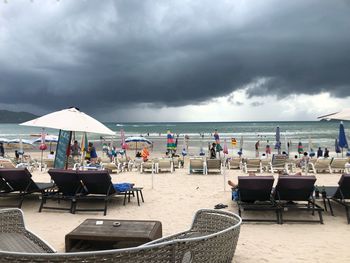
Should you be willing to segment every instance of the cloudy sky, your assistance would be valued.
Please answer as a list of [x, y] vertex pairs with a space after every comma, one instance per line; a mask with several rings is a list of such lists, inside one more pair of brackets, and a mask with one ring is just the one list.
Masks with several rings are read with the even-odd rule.
[[350, 0], [295, 0], [291, 1], [269, 0], [246, 1], [240, 0], [215, 1], [209, 0], [122, 0], [45, 0], [1, 0], [0, 5], [0, 109], [23, 110], [38, 114], [42, 114], [71, 106], [77, 106], [83, 111], [105, 121], [212, 121], [271, 120], [314, 120], [318, 116], [339, 110], [350, 105]]

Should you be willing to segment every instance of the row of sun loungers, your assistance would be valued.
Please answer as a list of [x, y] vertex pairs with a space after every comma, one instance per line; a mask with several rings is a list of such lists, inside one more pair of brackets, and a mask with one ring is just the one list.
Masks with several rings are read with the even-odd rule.
[[[25, 168], [16, 168], [14, 169], [0, 169], [0, 197], [4, 198], [17, 197], [17, 202], [13, 205], [6, 204], [5, 207], [16, 207], [21, 208], [23, 202], [26, 196], [35, 193], [40, 194], [41, 202], [39, 212], [45, 209], [66, 210], [74, 214], [77, 211], [102, 211], [106, 216], [108, 201], [116, 195], [124, 195], [124, 205], [127, 198], [137, 190], [137, 198], [140, 191], [143, 202], [142, 188], [132, 187], [119, 192], [114, 186], [107, 170], [86, 171], [74, 170], [52, 169], [48, 171], [51, 177], [52, 183], [38, 183], [33, 181], [30, 172]], [[104, 204], [103, 208], [82, 208], [76, 207], [79, 201], [92, 199], [97, 200], [102, 200]], [[61, 201], [68, 201], [69, 206], [60, 206]], [[50, 200], [57, 201], [55, 206], [47, 204]]]
[[222, 174], [223, 172], [223, 168], [222, 161], [219, 159], [208, 159], [202, 158], [198, 157], [200, 158], [190, 158], [189, 163], [189, 174], [196, 172], [207, 174], [211, 172], [219, 173]]
[[[274, 155], [272, 159], [249, 158], [245, 159], [239, 158], [232, 158], [228, 160], [228, 169], [243, 169], [244, 173], [255, 172], [269, 172], [273, 173], [276, 172], [283, 171], [287, 173], [293, 172], [300, 160], [298, 159], [290, 159], [283, 155]], [[344, 172], [349, 159], [347, 158], [320, 158], [316, 159], [311, 159], [309, 163], [305, 165], [302, 169], [312, 173], [325, 172], [333, 173], [336, 172]]]
[[[316, 180], [315, 176], [279, 176], [276, 186], [273, 189], [274, 180], [274, 176], [238, 176], [238, 190], [232, 189], [237, 192], [236, 200], [240, 217], [243, 211], [274, 211], [276, 219], [256, 218], [244, 218], [243, 221], [272, 221], [281, 224], [286, 221], [303, 222], [319, 222], [323, 224], [322, 212], [325, 210], [316, 204], [314, 193]], [[326, 200], [333, 216], [331, 200], [337, 202], [345, 207], [348, 224], [350, 224], [350, 203], [346, 201], [350, 198], [350, 174], [343, 174], [340, 179], [337, 187], [324, 187], [322, 196], [324, 203], [324, 207], [327, 208]], [[311, 220], [307, 219], [297, 220], [285, 219], [282, 215], [293, 210], [310, 212], [312, 215], [317, 212], [320, 220]]]

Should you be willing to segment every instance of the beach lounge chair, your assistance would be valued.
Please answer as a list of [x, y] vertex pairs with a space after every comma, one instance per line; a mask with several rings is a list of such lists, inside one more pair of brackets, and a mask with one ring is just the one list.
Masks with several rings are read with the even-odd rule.
[[177, 157], [172, 157], [174, 170], [176, 169], [174, 168], [181, 168], [182, 162], [180, 159], [180, 157], [179, 157], [175, 156]]
[[286, 163], [287, 167], [289, 172], [294, 172], [297, 167], [299, 164], [301, 160], [300, 158], [287, 158]]
[[203, 174], [206, 174], [206, 163], [203, 158], [199, 157], [200, 158], [190, 158], [189, 163], [189, 173], [187, 174], [196, 173], [194, 172], [199, 172]]
[[145, 162], [142, 162], [141, 165], [140, 172], [143, 173], [147, 171], [151, 171], [149, 172], [154, 173], [156, 172], [156, 163], [159, 161], [157, 160], [149, 160]]
[[330, 186], [324, 187], [324, 188], [326, 195], [324, 196], [323, 197], [325, 209], [327, 209], [327, 207], [325, 201], [327, 199], [331, 214], [334, 216], [334, 214], [332, 206], [330, 200], [332, 200], [345, 207], [345, 208], [347, 219], [348, 224], [350, 224], [350, 201], [349, 203], [350, 195], [350, 174], [343, 174], [340, 179], [338, 183], [338, 186], [334, 186], [334, 187]]
[[121, 172], [130, 170], [130, 160], [126, 157], [120, 157], [116, 158], [116, 163], [118, 167], [119, 171], [121, 171]]
[[[75, 205], [77, 196], [82, 192], [82, 186], [76, 170], [52, 169], [51, 168], [48, 172], [51, 177], [51, 179], [54, 183], [56, 189], [54, 192], [44, 193], [42, 195], [42, 201], [39, 210], [40, 213], [44, 209], [62, 210], [66, 210], [72, 213]], [[51, 206], [47, 204], [49, 200], [57, 201], [61, 205], [61, 201], [66, 201], [70, 202], [69, 207], [63, 206]]]
[[231, 169], [241, 169], [242, 167], [242, 159], [239, 157], [233, 157], [229, 159], [228, 162], [228, 168]]
[[340, 174], [341, 173], [345, 171], [345, 166], [348, 161], [348, 158], [333, 158], [333, 159], [330, 165], [331, 171], [331, 173], [337, 172], [337, 170]]
[[[25, 168], [16, 168], [8, 169], [2, 168], [4, 169], [0, 169], [0, 178], [8, 185], [8, 190], [1, 193], [0, 197], [7, 197], [14, 196], [19, 197], [19, 202], [14, 206], [21, 208], [23, 202], [25, 197], [30, 194], [37, 193], [44, 193], [53, 188], [53, 183], [37, 183], [32, 180], [32, 176], [30, 172]], [[8, 204], [4, 206], [9, 207]]]
[[[106, 216], [107, 212], [108, 201], [114, 196], [119, 193], [115, 189], [108, 171], [106, 170], [99, 170], [95, 171], [78, 171], [77, 173], [80, 180], [83, 186], [83, 194], [77, 196], [75, 205], [73, 207], [73, 214], [77, 211], [102, 211]], [[78, 201], [83, 200], [104, 200], [104, 208], [77, 208]]]
[[238, 199], [236, 200], [240, 217], [243, 211], [274, 211], [276, 214], [276, 220], [266, 219], [243, 219], [243, 221], [252, 221], [273, 222], [280, 223], [280, 218], [279, 216], [280, 212], [280, 208], [276, 206], [276, 204], [271, 196], [274, 180], [274, 176], [238, 176]]
[[268, 172], [271, 168], [271, 159], [269, 158], [263, 158], [261, 159], [261, 163], [262, 171], [264, 172]]
[[287, 156], [283, 154], [274, 154], [272, 158], [271, 165], [270, 164], [270, 169], [271, 173], [282, 171], [289, 173], [287, 162]]
[[170, 158], [162, 158], [158, 160], [158, 161], [155, 165], [156, 173], [158, 173], [165, 170], [170, 171], [171, 174], [174, 171], [172, 159]]
[[[280, 218], [280, 222], [283, 223], [284, 221], [301, 222], [319, 222], [323, 225], [323, 220], [322, 215], [323, 209], [315, 203], [315, 200], [313, 196], [314, 188], [314, 184], [316, 180], [315, 176], [291, 176], [279, 176], [278, 181], [273, 193], [273, 197], [281, 209]], [[319, 216], [319, 220], [285, 220], [283, 217], [283, 213], [291, 210], [304, 211], [308, 212], [312, 212], [313, 215], [316, 210]]]
[[223, 172], [223, 167], [222, 163], [220, 159], [207, 159], [206, 162], [206, 174], [208, 174], [210, 172], [216, 172], [222, 174]]
[[130, 169], [130, 170], [135, 169], [138, 171], [140, 171], [142, 162], [143, 162], [143, 159], [141, 157], [137, 157], [132, 161], [130, 161], [131, 168]]
[[0, 168], [4, 168], [9, 169], [16, 168], [16, 166], [10, 159], [0, 158]]
[[318, 158], [314, 163], [312, 162], [309, 163], [310, 169], [308, 170], [314, 171], [312, 172], [316, 174], [319, 171], [329, 171], [330, 174], [332, 171], [332, 169], [330, 165], [332, 160], [333, 159], [327, 158]]
[[111, 173], [115, 172], [116, 173], [120, 172], [119, 171], [119, 168], [117, 164], [114, 162], [105, 162], [101, 163], [101, 165], [102, 169], [107, 170]]
[[252, 172], [262, 172], [261, 160], [258, 158], [247, 158], [249, 159], [245, 159], [244, 164], [244, 171], [245, 173]]

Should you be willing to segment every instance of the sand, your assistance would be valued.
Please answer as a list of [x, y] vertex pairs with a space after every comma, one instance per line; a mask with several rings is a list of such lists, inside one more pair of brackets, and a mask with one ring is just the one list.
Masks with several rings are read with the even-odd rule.
[[[117, 197], [109, 204], [107, 217], [100, 212], [80, 212], [74, 215], [67, 212], [48, 210], [38, 213], [40, 200], [36, 198], [25, 200], [22, 208], [25, 216], [26, 227], [40, 236], [60, 252], [64, 252], [64, 236], [76, 227], [87, 218], [110, 219], [150, 219], [162, 221], [163, 236], [189, 229], [195, 211], [202, 208], [212, 208], [220, 202], [228, 205], [227, 210], [237, 213], [237, 206], [231, 199], [231, 194], [229, 186], [224, 186], [224, 175], [214, 174], [204, 175], [198, 174], [187, 175], [187, 169], [177, 169], [173, 174], [163, 173], [154, 175], [154, 188], [151, 187], [151, 173], [141, 174], [137, 171], [112, 174], [113, 182], [132, 182], [139, 186], [143, 186], [145, 202], [138, 207], [136, 197], [123, 207], [123, 197]], [[324, 212], [324, 225], [316, 223], [287, 223], [280, 225], [273, 223], [246, 223], [242, 225], [239, 241], [233, 262], [350, 262], [350, 250], [346, 247], [350, 242], [350, 226], [346, 223], [345, 208], [334, 203], [334, 211], [336, 216], [332, 217], [329, 212]], [[317, 185], [336, 185], [341, 174], [318, 174], [317, 179]], [[49, 182], [50, 178], [46, 172], [35, 171], [33, 174], [35, 181]], [[237, 176], [244, 174], [237, 170], [225, 170], [226, 179], [237, 181]], [[311, 215], [295, 213], [287, 216], [297, 218], [304, 216], [312, 219]], [[266, 217], [274, 218], [274, 214], [266, 213]], [[261, 215], [253, 213], [249, 216]]]

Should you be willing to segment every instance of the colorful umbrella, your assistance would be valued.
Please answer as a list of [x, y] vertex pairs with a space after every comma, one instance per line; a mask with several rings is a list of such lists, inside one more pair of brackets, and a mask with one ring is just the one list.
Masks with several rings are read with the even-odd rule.
[[167, 132], [167, 149], [170, 153], [174, 151], [176, 151], [176, 147], [173, 134], [172, 135], [169, 129]]
[[127, 144], [129, 149], [135, 149], [137, 152], [137, 150], [145, 147], [147, 148], [152, 146], [152, 142], [146, 138], [144, 137], [138, 137], [134, 136], [136, 137], [129, 137], [125, 139], [125, 143]]

